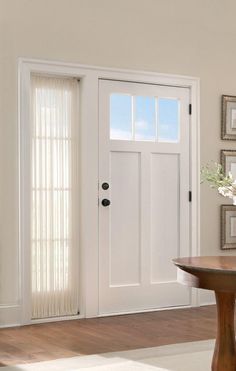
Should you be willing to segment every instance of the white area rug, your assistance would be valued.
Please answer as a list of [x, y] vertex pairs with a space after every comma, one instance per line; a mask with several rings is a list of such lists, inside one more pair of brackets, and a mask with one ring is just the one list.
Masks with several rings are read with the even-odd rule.
[[87, 371], [211, 371], [211, 362], [214, 345], [214, 340], [205, 341], [177, 344], [151, 348], [120, 352], [100, 354], [101, 355], [84, 356], [60, 359], [44, 362], [21, 365], [5, 367], [0, 368], [0, 371]]

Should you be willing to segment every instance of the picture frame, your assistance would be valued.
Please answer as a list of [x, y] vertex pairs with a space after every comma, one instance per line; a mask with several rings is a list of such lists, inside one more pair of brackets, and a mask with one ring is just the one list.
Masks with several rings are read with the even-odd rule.
[[223, 149], [221, 152], [220, 156], [221, 158], [221, 164], [225, 175], [228, 175], [230, 171], [234, 179], [236, 179], [236, 150], [228, 150]]
[[226, 140], [236, 140], [236, 96], [222, 95], [221, 119], [221, 139]]
[[221, 205], [221, 250], [227, 250], [236, 249], [236, 206], [230, 205]]

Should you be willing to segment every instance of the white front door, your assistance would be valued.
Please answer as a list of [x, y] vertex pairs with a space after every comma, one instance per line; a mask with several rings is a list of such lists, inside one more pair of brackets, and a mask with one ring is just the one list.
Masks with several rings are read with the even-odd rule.
[[190, 92], [188, 88], [104, 80], [100, 80], [99, 85], [99, 314], [122, 313], [190, 304], [190, 290], [176, 282], [176, 269], [172, 263], [173, 258], [191, 255], [190, 238], [189, 168], [190, 164], [189, 135], [189, 106]]

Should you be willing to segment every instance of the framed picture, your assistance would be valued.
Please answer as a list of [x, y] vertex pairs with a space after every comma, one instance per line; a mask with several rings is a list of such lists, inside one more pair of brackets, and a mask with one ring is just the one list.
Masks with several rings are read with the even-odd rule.
[[236, 96], [229, 96], [223, 95], [222, 98], [222, 112], [221, 133], [221, 139], [228, 140], [236, 140]]
[[221, 249], [223, 250], [236, 249], [236, 206], [228, 205], [221, 205]]
[[221, 150], [221, 163], [226, 176], [230, 172], [231, 172], [234, 179], [236, 179], [236, 150]]

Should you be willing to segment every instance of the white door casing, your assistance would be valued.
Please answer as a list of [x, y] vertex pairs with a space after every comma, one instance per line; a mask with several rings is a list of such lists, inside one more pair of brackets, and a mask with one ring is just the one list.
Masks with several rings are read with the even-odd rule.
[[[100, 80], [99, 85], [99, 315], [107, 314], [122, 313], [190, 304], [190, 290], [177, 283], [176, 269], [170, 259], [177, 257], [191, 255], [190, 232], [190, 205], [189, 201], [190, 179], [189, 168], [190, 164], [189, 135], [189, 127], [190, 121], [189, 114], [190, 92], [188, 88], [114, 81]], [[127, 96], [155, 97], [157, 99], [172, 99], [178, 101], [179, 111], [179, 139], [175, 141], [159, 141], [126, 140], [110, 139], [110, 100], [112, 94], [123, 94]], [[110, 206], [104, 207], [101, 203], [103, 199], [110, 199]], [[107, 182], [110, 187], [106, 190], [102, 189], [103, 182]]]

